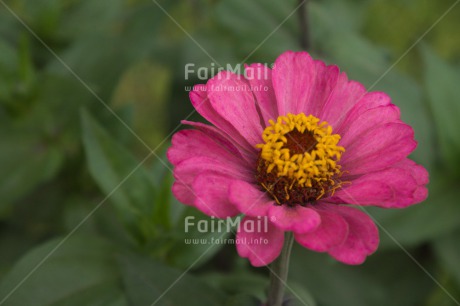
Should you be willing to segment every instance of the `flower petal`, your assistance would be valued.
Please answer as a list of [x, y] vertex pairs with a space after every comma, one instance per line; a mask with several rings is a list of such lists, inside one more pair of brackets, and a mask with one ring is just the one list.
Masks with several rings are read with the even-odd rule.
[[274, 65], [272, 79], [273, 77], [273, 85], [277, 101], [279, 115], [285, 115], [289, 113], [297, 114], [305, 111], [307, 105], [312, 91], [314, 87], [316, 74], [316, 68], [313, 60], [307, 52], [297, 52], [287, 51], [279, 56], [276, 60]]
[[361, 135], [359, 140], [356, 141], [351, 145], [345, 148], [345, 152], [342, 156], [341, 163], [344, 171], [348, 171], [348, 175], [356, 175], [381, 170], [403, 159], [414, 150], [417, 144], [414, 139], [414, 133], [411, 127], [403, 123], [386, 123], [375, 128]]
[[379, 237], [377, 228], [369, 216], [355, 208], [335, 205], [329, 211], [338, 213], [347, 221], [349, 230], [348, 235], [344, 243], [328, 250], [328, 253], [337, 260], [350, 265], [357, 265], [363, 263], [368, 255], [370, 255], [376, 251], [379, 243]]
[[242, 181], [234, 180], [230, 186], [229, 191], [229, 196], [230, 200], [242, 213], [253, 217], [262, 216], [266, 216], [270, 207], [275, 205], [275, 201], [269, 199], [265, 193], [257, 188], [252, 184]]
[[199, 122], [195, 122], [184, 120], [180, 122], [185, 125], [189, 125], [194, 127], [196, 129], [201, 131], [227, 150], [233, 154], [237, 156], [241, 157], [250, 164], [254, 164], [257, 158], [254, 152], [250, 152], [248, 151], [237, 143], [222, 131], [213, 126]]
[[253, 94], [247, 82], [242, 77], [228, 71], [222, 71], [213, 78], [208, 81], [207, 88], [209, 101], [215, 111], [219, 115], [232, 125], [235, 130], [253, 147], [262, 141], [262, 133], [263, 129], [261, 125], [261, 119], [256, 108], [256, 105]]
[[390, 97], [386, 94], [382, 92], [371, 92], [365, 94], [353, 107], [347, 114], [345, 120], [342, 121], [340, 125], [334, 126], [334, 132], [339, 134], [344, 135], [349, 127], [351, 125], [360, 119], [363, 120], [362, 115], [368, 111], [379, 107], [392, 105]]
[[172, 136], [172, 146], [168, 149], [167, 154], [168, 160], [174, 165], [192, 157], [201, 156], [206, 156], [211, 158], [225, 160], [233, 164], [242, 164], [241, 155], [234, 151], [231, 151], [226, 147], [215, 141], [219, 138], [212, 138], [201, 131], [197, 130], [181, 130]]
[[228, 177], [211, 172], [207, 172], [203, 172], [196, 177], [192, 185], [195, 195], [194, 206], [207, 215], [219, 218], [224, 218], [236, 216], [241, 212], [229, 201], [228, 192], [231, 181]]
[[427, 185], [429, 182], [429, 175], [427, 170], [422, 166], [417, 164], [413, 161], [407, 158], [394, 165], [394, 167], [396, 167], [410, 171], [412, 175], [416, 180], [419, 185], [422, 186]]
[[305, 233], [313, 231], [318, 227], [321, 221], [320, 216], [315, 210], [311, 208], [298, 205], [292, 207], [285, 205], [275, 205], [270, 207], [269, 212], [270, 221], [276, 225], [279, 228], [285, 231], [292, 231], [296, 233]]
[[272, 70], [268, 67], [262, 64], [253, 64], [245, 67], [245, 76], [248, 81], [252, 91], [254, 95], [261, 114], [263, 118], [264, 126], [268, 125], [268, 119], [276, 120], [278, 114], [275, 94], [272, 83]]
[[319, 60], [315, 60], [316, 75], [315, 82], [310, 95], [308, 103], [304, 107], [303, 111], [306, 115], [311, 114], [317, 117], [319, 117], [324, 106], [333, 92], [336, 86], [340, 76], [340, 72], [338, 67], [334, 65], [326, 66], [326, 64]]
[[315, 231], [302, 234], [295, 234], [295, 238], [298, 243], [305, 247], [318, 252], [324, 252], [334, 247], [342, 244], [348, 236], [348, 223], [339, 214], [320, 209], [315, 209], [320, 215], [321, 219], [321, 223]]
[[346, 117], [349, 112], [367, 92], [363, 85], [354, 81], [349, 81], [345, 73], [341, 73], [338, 78], [337, 83], [333, 91], [324, 106], [319, 117], [323, 121], [328, 122], [333, 129], [341, 125], [341, 123]]
[[364, 175], [354, 180], [351, 185], [337, 191], [332, 198], [327, 200], [338, 203], [346, 203], [358, 205], [373, 205], [388, 208], [403, 208], [425, 200], [427, 196], [427, 190], [425, 186], [428, 176], [428, 174], [424, 168], [415, 164], [407, 159], [404, 161], [384, 170]]
[[395, 106], [391, 105], [389, 106], [383, 106], [379, 107], [369, 110], [359, 118], [354, 121], [353, 123], [349, 124], [345, 131], [341, 134], [342, 138], [339, 144], [340, 145], [346, 148], [350, 147], [356, 142], [362, 141], [363, 134], [365, 134], [371, 130], [375, 129], [379, 126], [392, 122], [399, 123], [400, 114], [399, 109]]
[[237, 143], [246, 150], [250, 152], [255, 152], [255, 148], [234, 128], [232, 124], [219, 114], [213, 107], [210, 102], [207, 91], [207, 85], [199, 84], [200, 85], [195, 85], [193, 89], [190, 93], [190, 99], [192, 104], [199, 114], [203, 116], [207, 120], [215, 126], [220, 129], [224, 132]]
[[339, 144], [347, 148], [357, 141], [360, 141], [362, 135], [377, 127], [390, 122], [400, 123], [400, 112], [398, 107], [392, 104], [390, 99], [386, 94], [378, 92], [374, 92], [365, 95], [353, 108], [346, 117], [341, 126], [336, 129], [335, 132], [342, 136]]
[[172, 193], [176, 198], [178, 201], [186, 205], [190, 206], [194, 206], [195, 199], [195, 195], [192, 188], [188, 185], [182, 182], [176, 181], [175, 180], [172, 186]]
[[244, 258], [248, 258], [253, 266], [258, 267], [267, 265], [278, 257], [282, 249], [284, 241], [284, 232], [269, 222], [267, 228], [262, 229], [262, 231], [256, 231], [257, 227], [253, 225], [261, 221], [257, 218], [249, 217], [244, 217], [239, 226], [236, 236], [236, 246], [239, 255]]
[[236, 179], [249, 181], [253, 180], [253, 174], [246, 169], [240, 166], [226, 162], [225, 160], [214, 159], [206, 156], [199, 157], [193, 157], [181, 162], [175, 166], [174, 173], [175, 182], [173, 186], [172, 191], [176, 198], [181, 202], [185, 204], [194, 206], [195, 200], [195, 193], [192, 187], [193, 182], [198, 174], [203, 171], [207, 170], [224, 175], [228, 176], [229, 180]]

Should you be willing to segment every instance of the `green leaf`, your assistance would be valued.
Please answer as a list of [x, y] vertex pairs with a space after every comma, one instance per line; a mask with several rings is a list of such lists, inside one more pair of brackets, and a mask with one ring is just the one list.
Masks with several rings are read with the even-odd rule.
[[249, 295], [241, 294], [237, 294], [235, 295], [230, 297], [226, 300], [224, 305], [227, 306], [257, 306], [261, 305], [259, 301], [253, 297]]
[[456, 231], [439, 239], [434, 242], [434, 249], [442, 264], [445, 270], [449, 272], [455, 278], [460, 289], [460, 264], [459, 260], [460, 256], [460, 230], [456, 230]]
[[[319, 305], [330, 306], [341, 305], [366, 306], [370, 305], [377, 306], [388, 306], [388, 301], [392, 301], [392, 305], [422, 305], [430, 290], [436, 286], [430, 278], [401, 250], [395, 250], [388, 252], [383, 252], [379, 250], [368, 258], [364, 264], [357, 266], [351, 266], [343, 264], [331, 258], [328, 254], [309, 251], [299, 246], [294, 246], [290, 265], [289, 280], [300, 285], [308, 290]], [[419, 259], [420, 263], [429, 270], [432, 270], [428, 261]], [[417, 258], [421, 258], [420, 254], [410, 252]]]
[[156, 302], [156, 305], [167, 305], [171, 306], [176, 305], [180, 306], [185, 305], [191, 306], [214, 305], [224, 305], [225, 296], [221, 291], [209, 286], [198, 278], [184, 272], [171, 268], [153, 260], [153, 259], [141, 257], [137, 255], [124, 255], [119, 257], [119, 262], [121, 269], [125, 286], [130, 304], [138, 306], [149, 306]]
[[240, 61], [254, 51], [257, 54], [262, 55], [268, 60], [272, 60], [281, 53], [288, 49], [299, 49], [297, 38], [297, 16], [294, 11], [297, 5], [296, 1], [277, 1], [257, 0], [253, 1], [235, 0], [224, 0], [219, 2], [216, 8], [216, 17], [217, 21], [235, 36], [235, 40], [238, 44], [238, 50], [242, 57]]
[[91, 236], [74, 236], [63, 242], [64, 237], [46, 243], [32, 250], [16, 263], [0, 285], [0, 304], [7, 306], [13, 306], [34, 305], [38, 306], [103, 305], [127, 305], [121, 289], [119, 275], [117, 271], [117, 266], [112, 257], [113, 248], [104, 240]]
[[7, 213], [10, 209], [15, 200], [19, 199], [25, 195], [39, 184], [49, 180], [56, 174], [62, 164], [63, 158], [62, 152], [52, 145], [48, 145], [39, 133], [25, 129], [19, 129], [12, 132], [6, 127], [0, 135], [0, 166], [2, 170], [2, 175], [0, 179], [0, 216]]
[[[171, 75], [170, 70], [161, 65], [148, 60], [144, 60], [133, 65], [123, 73], [114, 93], [111, 104], [116, 108], [129, 106], [132, 107], [134, 121], [133, 122], [133, 129], [146, 144], [155, 149], [159, 144], [165, 140], [166, 133], [165, 129], [168, 123], [166, 113], [166, 102], [170, 91]], [[138, 145], [143, 146], [143, 144]]]
[[208, 274], [203, 276], [206, 282], [213, 286], [222, 290], [230, 294], [243, 294], [246, 296], [251, 296], [258, 299], [260, 301], [265, 301], [267, 297], [266, 293], [269, 283], [269, 279], [261, 275], [251, 273], [242, 271], [238, 272], [229, 274], [222, 274], [216, 273]]
[[123, 9], [123, 0], [103, 0], [99, 1], [83, 0], [81, 1], [75, 1], [64, 10], [63, 10], [62, 15], [58, 29], [57, 29], [59, 36], [73, 39], [73, 41], [78, 41], [78, 38], [83, 38], [86, 36], [94, 35], [94, 33], [109, 32], [110, 30], [110, 26], [114, 24], [120, 16]]
[[[227, 226], [223, 225], [220, 232], [218, 229], [218, 222], [222, 222], [226, 221], [215, 218], [207, 216], [202, 213], [193, 207], [187, 207], [182, 216], [178, 221], [174, 235], [173, 244], [168, 252], [167, 259], [172, 265], [183, 268], [187, 268], [191, 265], [196, 268], [207, 262], [211, 258], [226, 244], [235, 244], [235, 240], [230, 237], [231, 231], [227, 233]], [[200, 223], [203, 227], [205, 224], [208, 228], [200, 227]], [[214, 225], [215, 230], [211, 230]], [[189, 225], [186, 226], [187, 221]]]
[[111, 138], [103, 128], [85, 111], [82, 111], [82, 118], [83, 141], [89, 168], [91, 174], [99, 186], [106, 195], [110, 195], [111, 199], [115, 203], [120, 215], [129, 228], [134, 231], [139, 230], [144, 238], [154, 235], [153, 213], [154, 205], [165, 205], [165, 203], [152, 203], [155, 197], [154, 182], [153, 178], [149, 172], [124, 148]]
[[302, 306], [306, 305], [311, 306], [316, 306], [317, 304], [314, 299], [311, 293], [306, 289], [304, 285], [300, 285], [299, 283], [291, 282], [289, 282], [289, 288], [286, 288], [286, 290], [285, 295], [288, 297], [289, 301], [289, 306]]
[[426, 306], [458, 306], [460, 299], [460, 288], [455, 280], [444, 272], [444, 273], [439, 276], [437, 274], [436, 277], [439, 282], [441, 286], [438, 286], [433, 289], [431, 294], [427, 301]]
[[425, 69], [424, 78], [428, 96], [434, 118], [442, 157], [447, 169], [458, 176], [460, 168], [460, 161], [458, 157], [460, 153], [460, 137], [458, 137], [458, 132], [460, 125], [458, 118], [460, 118], [460, 103], [457, 101], [460, 96], [460, 72], [454, 69], [430, 50], [426, 45], [421, 48]]
[[327, 254], [316, 254], [310, 251], [303, 250], [295, 246], [291, 258], [289, 277], [290, 281], [301, 284], [314, 294], [315, 300], [321, 305], [343, 305], [366, 306], [375, 304], [376, 297], [383, 298], [383, 293], [376, 279], [366, 275], [361, 271], [348, 269], [347, 267], [330, 259]]
[[0, 40], [0, 54], [3, 54], [0, 58], [0, 73], [5, 74], [12, 74], [18, 67], [19, 57], [15, 49], [11, 45], [8, 41], [4, 40]]

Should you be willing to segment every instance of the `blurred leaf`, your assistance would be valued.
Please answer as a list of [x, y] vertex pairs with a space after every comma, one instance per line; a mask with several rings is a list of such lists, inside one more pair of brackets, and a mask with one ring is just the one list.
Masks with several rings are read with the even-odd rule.
[[[140, 231], [144, 238], [154, 235], [154, 224], [152, 224], [154, 206], [153, 199], [155, 198], [154, 181], [151, 175], [145, 169], [126, 149], [122, 147], [108, 135], [106, 131], [85, 111], [82, 111], [82, 118], [83, 140], [90, 172], [97, 183], [106, 195], [110, 195], [118, 210], [120, 215], [131, 230], [135, 232]], [[165, 203], [155, 203], [161, 205]]]
[[382, 289], [376, 279], [364, 274], [362, 271], [348, 269], [347, 267], [330, 259], [327, 254], [314, 254], [310, 251], [302, 250], [299, 248], [295, 248], [291, 258], [289, 277], [290, 281], [301, 284], [314, 294], [315, 300], [321, 305], [348, 305], [361, 306], [376, 305], [375, 301], [384, 298]]
[[[175, 33], [179, 33], [179, 38], [183, 39], [186, 35], [170, 18], [162, 9], [163, 9], [184, 28], [184, 21], [182, 16], [176, 16], [174, 9], [180, 3], [186, 5], [188, 4], [178, 0], [166, 0], [144, 1], [140, 0], [136, 5], [131, 5], [116, 25], [118, 33], [122, 38], [126, 48], [125, 53], [129, 53], [131, 58], [137, 60], [149, 57], [153, 51], [156, 62], [167, 63], [171, 66], [175, 65], [175, 53], [178, 52], [177, 47], [178, 40]], [[192, 32], [186, 25], [186, 32]]]
[[0, 37], [0, 79], [2, 80], [0, 83], [0, 105], [6, 105], [10, 106], [13, 104], [12, 97], [13, 93], [16, 91], [18, 84], [17, 86], [19, 63], [19, 59], [17, 50], [9, 43]]
[[314, 49], [318, 49], [316, 46], [322, 42], [319, 41], [324, 40], [324, 34], [326, 29], [335, 29], [339, 31], [346, 29], [347, 31], [358, 32], [360, 29], [364, 20], [366, 7], [365, 3], [357, 1], [325, 0], [323, 1], [312, 1], [308, 3], [308, 7], [310, 14], [310, 25], [315, 25], [315, 28], [311, 30], [312, 39], [314, 40]]
[[48, 242], [32, 250], [16, 263], [9, 273], [2, 281], [0, 288], [0, 304], [7, 306], [15, 306], [32, 305], [41, 306], [98, 305], [127, 305], [120, 286], [116, 263], [112, 260], [113, 248], [105, 241], [93, 236], [73, 236], [61, 244], [63, 238]]
[[228, 274], [223, 274], [215, 273], [203, 275], [205, 281], [212, 286], [220, 289], [230, 294], [242, 294], [246, 296], [251, 296], [258, 299], [260, 301], [265, 301], [267, 297], [266, 295], [266, 291], [269, 284], [269, 280], [266, 276], [241, 271], [243, 272], [239, 272]]
[[155, 199], [155, 203], [162, 203], [154, 206], [154, 219], [156, 224], [162, 224], [164, 228], [171, 229], [175, 226], [176, 227], [181, 226], [179, 220], [182, 216], [186, 207], [187, 206], [177, 201], [177, 199], [173, 196], [171, 191], [174, 180], [171, 169], [172, 167], [166, 157], [166, 150], [157, 154], [158, 162], [152, 163], [151, 168], [149, 171], [155, 179], [155, 187], [157, 191], [157, 196]]
[[145, 60], [138, 63], [129, 68], [122, 76], [114, 93], [112, 105], [116, 108], [122, 106], [132, 106], [134, 120], [133, 125], [133, 129], [150, 147], [154, 148], [160, 144], [164, 139], [166, 133], [165, 129], [167, 125], [166, 104], [171, 83], [171, 74], [169, 70], [163, 66], [150, 61]]
[[[124, 43], [120, 37], [112, 35], [99, 34], [95, 33], [84, 37], [76, 42], [71, 48], [67, 48], [63, 53], [59, 55], [64, 64], [56, 60], [51, 61], [47, 67], [48, 71], [56, 75], [69, 76], [77, 75], [79, 79], [74, 82], [83, 82], [96, 94], [104, 101], [108, 101], [122, 72], [126, 69], [130, 62], [129, 55], [124, 49]], [[81, 84], [83, 90], [87, 90], [85, 85]], [[94, 47], [96, 46], [106, 46], [104, 47]]]
[[[366, 306], [370, 305], [377, 306], [387, 306], [389, 300], [394, 306], [422, 305], [428, 293], [435, 285], [429, 277], [401, 250], [394, 250], [390, 252], [383, 252], [379, 249], [376, 253], [367, 258], [364, 264], [357, 266], [350, 266], [337, 262], [325, 253], [316, 253], [295, 245], [291, 259], [289, 278], [291, 282], [295, 282], [308, 290], [319, 305], [329, 306], [341, 305]], [[416, 253], [412, 253], [426, 269], [431, 270], [430, 266]]]
[[153, 302], [156, 305], [176, 305], [180, 306], [185, 305], [191, 306], [214, 305], [222, 305], [225, 298], [224, 294], [220, 291], [207, 285], [198, 278], [184, 272], [166, 266], [149, 258], [146, 258], [135, 255], [120, 256], [119, 261], [122, 272], [124, 282], [130, 304], [138, 306], [150, 306]]
[[[193, 267], [196, 268], [205, 263], [221, 249], [226, 244], [235, 244], [235, 240], [230, 237], [231, 232], [227, 232], [227, 223], [223, 223], [221, 227], [221, 231], [218, 230], [219, 226], [219, 222], [225, 222], [227, 221], [205, 215], [193, 207], [187, 206], [182, 216], [178, 221], [175, 232], [173, 244], [171, 248], [168, 252], [167, 258], [169, 263], [175, 266], [183, 268], [187, 268], [193, 264]], [[188, 227], [185, 226], [188, 221]], [[226, 239], [233, 239], [229, 241]]]
[[253, 297], [249, 295], [241, 294], [236, 294], [236, 295], [229, 297], [226, 301], [224, 305], [225, 306], [257, 306], [261, 305], [259, 301]]
[[244, 57], [239, 59], [239, 62], [254, 51], [257, 55], [263, 55], [267, 61], [275, 58], [281, 53], [288, 49], [298, 49], [296, 15], [294, 10], [298, 4], [294, 1], [290, 1], [256, 0], [252, 1], [238, 0], [224, 0], [219, 2], [216, 8], [216, 20], [222, 25], [235, 35], [235, 40], [238, 44], [239, 54]]
[[[0, 233], [0, 249], [2, 250], [0, 253], [0, 280], [11, 270], [12, 262], [15, 262], [18, 258], [32, 247], [34, 246], [33, 238], [27, 233], [20, 233], [16, 230], [3, 227]], [[0, 300], [4, 297], [0, 296]]]
[[[401, 55], [439, 19], [455, 1], [447, 0], [440, 0], [436, 1], [428, 0], [407, 0], [403, 1], [395, 0], [375, 0], [373, 1], [366, 1], [368, 9], [366, 15], [367, 20], [362, 29], [366, 35], [370, 37], [374, 43], [385, 46], [393, 51], [394, 56], [394, 60]], [[460, 44], [459, 40], [451, 39], [457, 33], [457, 29], [460, 25], [460, 13], [458, 9], [452, 9], [447, 15], [443, 16], [442, 21], [437, 23], [435, 27], [431, 28], [428, 34], [423, 40], [431, 45], [444, 57], [455, 59], [459, 59]], [[415, 54], [405, 57], [398, 67], [411, 72], [414, 75], [420, 75], [422, 71], [420, 63], [420, 57]]]
[[446, 271], [448, 271], [456, 280], [460, 289], [460, 234], [460, 230], [456, 230], [456, 231], [439, 239], [434, 242], [434, 248], [437, 255], [441, 260], [441, 263]]
[[22, 8], [15, 11], [19, 11], [22, 16], [20, 16], [22, 20], [26, 20], [26, 23], [37, 32], [40, 37], [50, 37], [53, 33], [58, 27], [60, 16], [61, 11], [63, 6], [63, 1], [57, 0], [44, 0], [39, 2], [33, 1], [21, 0], [16, 1], [16, 6], [20, 6]]
[[[123, 6], [123, 0], [105, 0], [98, 2], [85, 0], [81, 6], [76, 5], [76, 11], [71, 14], [72, 20], [69, 21], [67, 31], [73, 32], [81, 31], [81, 35], [74, 39], [73, 44], [60, 55], [67, 67], [56, 61], [52, 62], [49, 67], [52, 71], [66, 76], [69, 68], [95, 92], [103, 101], [109, 101], [117, 83], [123, 73], [134, 63], [140, 59], [149, 57], [153, 52], [163, 48], [163, 44], [157, 44], [157, 36], [161, 34], [161, 23], [169, 18], [154, 2], [147, 2], [133, 7]], [[167, 10], [175, 1], [159, 1]], [[61, 34], [73, 37], [68, 32]], [[81, 22], [87, 19], [91, 22]]]
[[290, 282], [289, 285], [290, 289], [286, 288], [286, 290], [285, 295], [289, 297], [288, 300], [289, 300], [288, 305], [291, 306], [315, 306], [317, 305], [313, 297], [310, 292], [306, 289], [304, 285], [300, 285], [299, 283], [294, 283]]
[[426, 45], [421, 49], [425, 67], [425, 82], [430, 103], [436, 126], [437, 135], [439, 140], [440, 150], [447, 169], [458, 176], [460, 169], [460, 162], [458, 157], [460, 153], [460, 138], [457, 132], [460, 128], [460, 124], [458, 118], [460, 118], [460, 103], [457, 101], [460, 96], [460, 72], [455, 70], [431, 51]]
[[96, 33], [102, 33], [111, 31], [111, 26], [119, 17], [123, 9], [123, 0], [101, 0], [99, 1], [83, 0], [77, 1], [68, 1], [66, 9], [62, 12], [63, 16], [61, 18], [59, 26], [57, 30], [59, 36], [74, 40]]
[[46, 144], [41, 135], [34, 131], [27, 129], [19, 129], [12, 132], [8, 128], [4, 128], [0, 136], [0, 167], [2, 170], [2, 175], [0, 179], [0, 217], [8, 211], [12, 203], [40, 184], [52, 178], [58, 172], [63, 160], [63, 156], [61, 152], [53, 146]]
[[460, 303], [460, 288], [452, 277], [446, 276], [444, 271], [444, 275], [436, 276], [438, 281], [440, 282], [440, 286], [435, 287], [432, 292], [430, 297], [428, 299], [426, 305], [429, 306], [458, 306]]
[[[156, 204], [154, 208], [153, 216], [155, 224], [160, 224], [166, 229], [171, 229], [173, 223], [176, 220], [172, 218], [173, 208], [175, 207], [171, 204], [173, 201], [173, 197], [171, 191], [172, 180], [173, 180], [171, 175], [166, 175], [161, 177], [162, 179], [162, 183], [157, 190], [158, 190], [157, 195], [155, 199]], [[155, 173], [158, 175], [160, 173]]]

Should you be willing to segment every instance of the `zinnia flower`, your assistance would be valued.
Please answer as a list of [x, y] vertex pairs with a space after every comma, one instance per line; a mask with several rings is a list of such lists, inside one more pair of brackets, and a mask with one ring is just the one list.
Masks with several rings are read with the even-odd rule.
[[[322, 61], [312, 59], [308, 53], [287, 51], [276, 60], [273, 70], [261, 64], [246, 65], [244, 77], [224, 70], [208, 81], [206, 85], [196, 85], [189, 95], [193, 106], [211, 125], [196, 122], [182, 121], [195, 129], [181, 130], [174, 135], [168, 157], [174, 168], [175, 181], [172, 190], [179, 201], [197, 208], [207, 215], [223, 218], [244, 214], [242, 225], [237, 233], [237, 250], [240, 256], [248, 258], [253, 266], [267, 265], [278, 257], [283, 246], [284, 232], [291, 231], [299, 244], [313, 251], [329, 253], [332, 257], [346, 264], [360, 264], [377, 249], [379, 241], [378, 231], [372, 219], [356, 206], [376, 206], [386, 208], [402, 208], [423, 201], [427, 196], [428, 173], [424, 168], [406, 157], [416, 148], [413, 129], [400, 119], [400, 111], [384, 92], [367, 92], [362, 84], [351, 80], [334, 65], [328, 66]], [[268, 231], [254, 231], [244, 225], [261, 217], [268, 217]], [[259, 243], [265, 239], [269, 244]]]

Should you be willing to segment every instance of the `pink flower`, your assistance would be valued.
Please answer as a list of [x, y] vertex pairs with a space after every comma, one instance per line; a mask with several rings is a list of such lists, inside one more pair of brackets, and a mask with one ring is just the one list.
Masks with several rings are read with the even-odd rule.
[[[175, 166], [173, 192], [179, 201], [197, 208], [208, 215], [223, 218], [244, 214], [244, 218], [237, 234], [237, 250], [240, 256], [248, 258], [253, 266], [267, 265], [278, 257], [282, 248], [285, 231], [292, 231], [297, 242], [304, 247], [319, 252], [326, 252], [339, 261], [349, 264], [360, 264], [377, 249], [379, 241], [378, 231], [372, 219], [356, 206], [377, 206], [385, 208], [402, 208], [423, 201], [427, 196], [428, 172], [407, 157], [417, 146], [412, 128], [400, 120], [400, 111], [383, 92], [367, 92], [362, 84], [351, 80], [335, 66], [327, 66], [322, 61], [314, 60], [305, 52], [287, 52], [282, 54], [276, 61], [273, 70], [261, 64], [246, 65], [244, 77], [224, 70], [204, 85], [195, 86], [190, 95], [191, 102], [197, 111], [213, 125], [184, 121], [182, 122], [195, 128], [175, 133], [168, 154], [169, 161]], [[268, 228], [263, 231], [252, 231], [250, 226], [245, 226], [261, 217], [269, 217]], [[264, 239], [270, 243], [259, 243]]]

